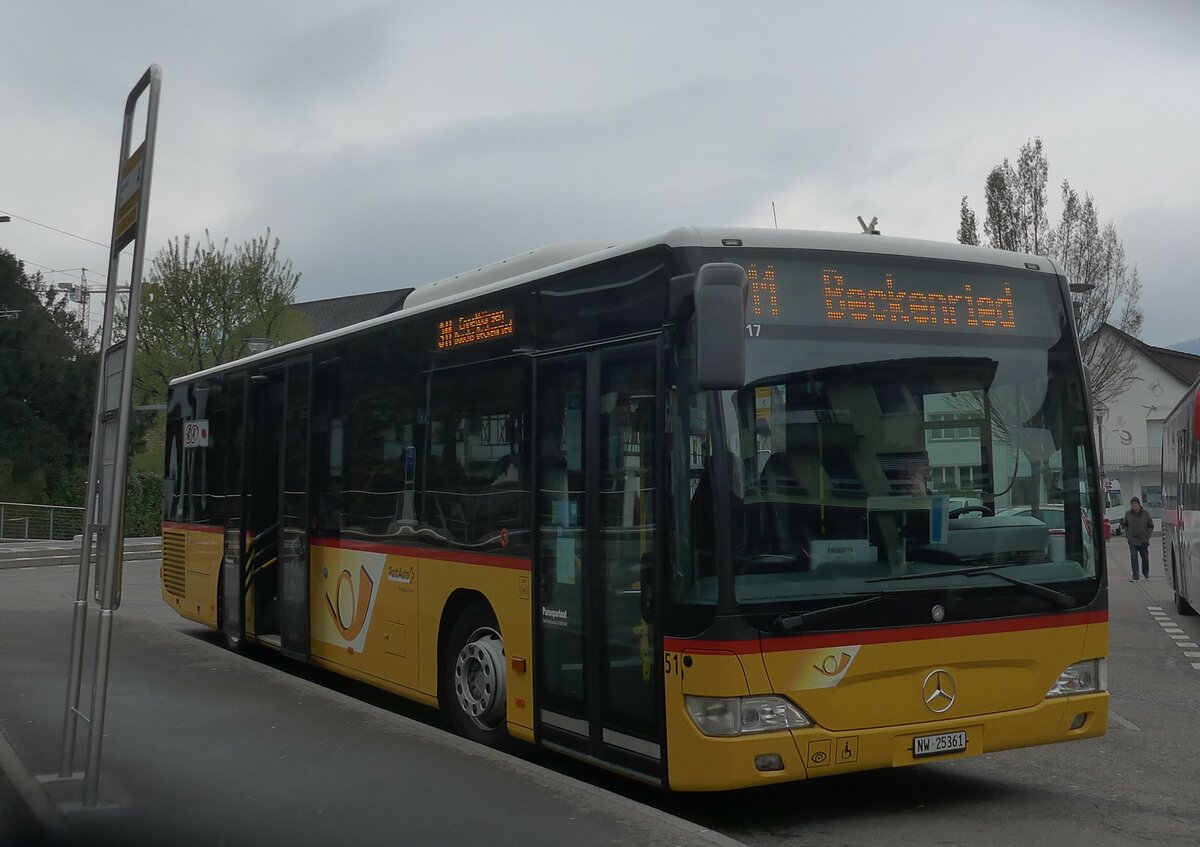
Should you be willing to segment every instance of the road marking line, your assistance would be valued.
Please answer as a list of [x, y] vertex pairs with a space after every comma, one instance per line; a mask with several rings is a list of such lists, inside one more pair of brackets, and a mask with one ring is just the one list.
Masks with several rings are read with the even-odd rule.
[[29, 570], [36, 569], [36, 566], [23, 566], [18, 569], [22, 570]]
[[1147, 606], [1146, 608], [1151, 611], [1162, 611], [1163, 607], [1153, 606]]
[[1131, 731], [1139, 732], [1140, 728], [1128, 720], [1110, 710], [1109, 713], [1109, 717], [1119, 725]]
[[1200, 652], [1194, 651], [1185, 651], [1184, 656], [1190, 658], [1200, 658]]
[[1168, 619], [1159, 619], [1157, 622], [1162, 626], [1177, 626], [1176, 622]]
[[1200, 647], [1196, 642], [1188, 641], [1178, 641], [1177, 643], [1179, 647], [1184, 648], [1195, 648]]
[[1157, 620], [1161, 620], [1170, 618], [1168, 614], [1164, 612], [1151, 612], [1152, 616]]
[[1195, 669], [1200, 670], [1200, 662], [1193, 662], [1191, 666]]
[[1183, 630], [1179, 628], [1168, 628], [1163, 630], [1166, 634], [1183, 634]]
[[1178, 641], [1181, 640], [1185, 640], [1190, 637], [1185, 634], [1181, 635], [1169, 635], [1170, 638]]

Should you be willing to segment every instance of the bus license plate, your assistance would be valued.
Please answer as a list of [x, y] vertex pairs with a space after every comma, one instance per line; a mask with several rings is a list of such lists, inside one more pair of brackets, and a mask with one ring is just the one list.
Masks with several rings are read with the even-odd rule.
[[946, 754], [967, 750], [967, 734], [964, 730], [933, 735], [914, 737], [913, 742], [913, 758]]

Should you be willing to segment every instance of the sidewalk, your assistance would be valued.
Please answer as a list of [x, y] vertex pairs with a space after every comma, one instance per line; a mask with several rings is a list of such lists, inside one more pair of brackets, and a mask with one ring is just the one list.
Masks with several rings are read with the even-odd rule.
[[[225, 650], [200, 637], [117, 612], [100, 796], [116, 808], [72, 813], [64, 822], [76, 844], [256, 845], [463, 844], [562, 847], [567, 844], [692, 845], [737, 843], [677, 818], [514, 757], [504, 755]], [[28, 843], [32, 818], [27, 811], [14, 820], [14, 781], [30, 786], [30, 775], [57, 771], [70, 623], [69, 608], [21, 608], [19, 573], [0, 574], [0, 728], [28, 770], [0, 753], [0, 845]], [[80, 724], [78, 768], [86, 747], [86, 724]], [[42, 803], [42, 820], [53, 825], [57, 816]], [[41, 836], [34, 843], [56, 843]]]

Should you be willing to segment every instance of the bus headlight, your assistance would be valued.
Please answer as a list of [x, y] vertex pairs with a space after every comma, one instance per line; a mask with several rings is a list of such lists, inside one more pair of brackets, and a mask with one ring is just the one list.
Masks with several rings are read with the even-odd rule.
[[688, 695], [685, 699], [687, 711], [698, 729], [704, 734], [710, 736], [730, 737], [746, 734], [792, 729], [812, 726], [812, 721], [797, 707], [785, 698], [777, 696], [738, 697], [726, 698], [700, 697]]
[[1077, 694], [1107, 691], [1107, 658], [1101, 658], [1074, 663], [1064, 670], [1054, 685], [1047, 693], [1047, 698]]

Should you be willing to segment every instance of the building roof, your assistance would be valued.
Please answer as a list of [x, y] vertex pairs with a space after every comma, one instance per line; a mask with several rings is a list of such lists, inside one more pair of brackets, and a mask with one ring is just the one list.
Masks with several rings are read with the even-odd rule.
[[311, 321], [313, 335], [318, 335], [400, 310], [409, 294], [414, 290], [410, 287], [386, 291], [330, 298], [293, 304], [292, 308]]
[[1106, 328], [1114, 333], [1124, 342], [1136, 350], [1173, 376], [1186, 386], [1192, 385], [1200, 376], [1200, 355], [1193, 354], [1167, 348], [1152, 346], [1106, 323], [1100, 331]]

